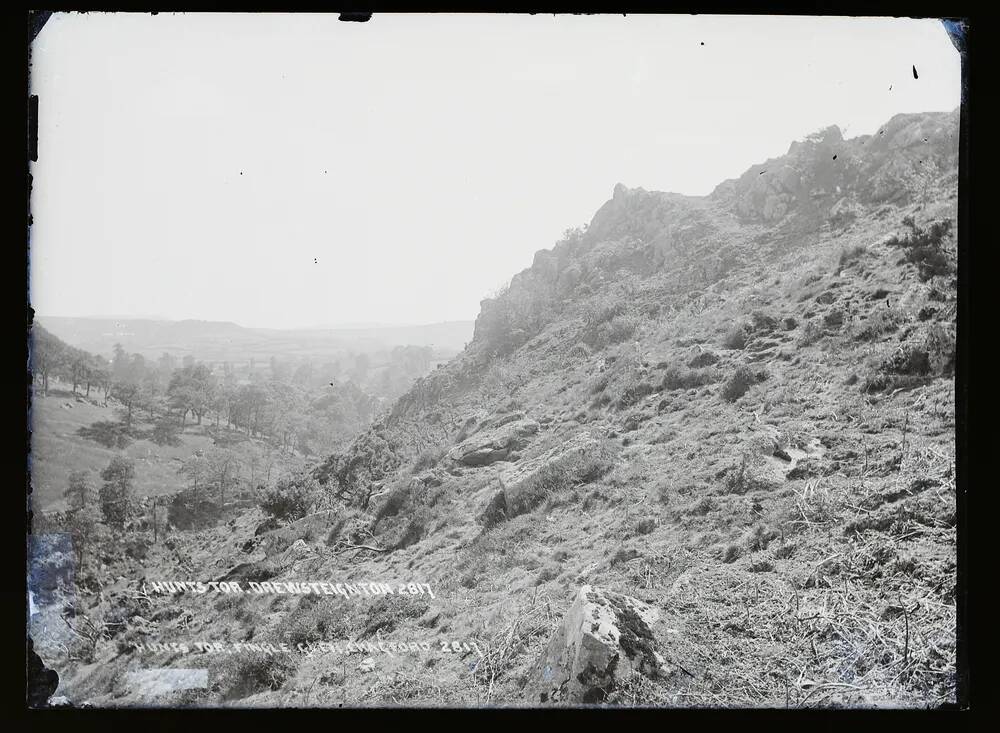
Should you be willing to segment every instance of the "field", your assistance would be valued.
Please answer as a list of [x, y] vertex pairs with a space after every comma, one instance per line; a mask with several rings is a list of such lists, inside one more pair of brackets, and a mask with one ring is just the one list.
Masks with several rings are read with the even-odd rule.
[[[39, 391], [33, 395], [30, 416], [32, 436], [29, 463], [34, 511], [53, 509], [62, 504], [62, 495], [71, 471], [91, 470], [95, 482], [99, 482], [99, 473], [119, 451], [107, 448], [78, 434], [79, 429], [100, 421], [117, 420], [114, 407], [104, 407], [94, 391], [89, 400], [72, 393], [68, 385], [53, 381], [47, 397]], [[189, 424], [179, 436], [182, 443], [176, 446], [159, 446], [147, 440], [137, 440], [121, 451], [136, 462], [136, 496], [154, 496], [174, 493], [186, 487], [184, 477], [177, 473], [182, 461], [196, 451], [212, 446], [212, 439], [206, 434], [204, 426]], [[147, 427], [140, 421], [137, 426]]]

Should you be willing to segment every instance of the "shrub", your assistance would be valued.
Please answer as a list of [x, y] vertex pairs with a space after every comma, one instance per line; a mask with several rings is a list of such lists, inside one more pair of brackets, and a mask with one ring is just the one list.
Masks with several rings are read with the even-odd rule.
[[840, 210], [836, 211], [834, 210], [828, 220], [831, 226], [836, 229], [840, 229], [845, 228], [857, 219], [857, 213], [850, 210]]
[[722, 340], [722, 346], [727, 349], [734, 350], [741, 350], [745, 348], [748, 334], [748, 327], [744, 324], [732, 329], [725, 334]]
[[727, 401], [732, 402], [745, 394], [753, 384], [761, 380], [761, 375], [754, 373], [748, 366], [740, 365], [726, 382], [722, 389], [722, 397]]
[[657, 526], [656, 518], [650, 517], [637, 520], [628, 533], [630, 537], [645, 535], [651, 533]]
[[895, 331], [904, 320], [904, 315], [896, 308], [879, 308], [865, 319], [860, 327], [854, 335], [854, 340], [873, 341], [888, 333]]
[[101, 477], [104, 482], [99, 490], [99, 499], [102, 513], [107, 524], [123, 529], [132, 507], [135, 472], [134, 461], [124, 456], [115, 456], [108, 465], [101, 473]]
[[173, 419], [162, 418], [156, 422], [148, 438], [157, 445], [175, 447], [181, 445], [182, 442], [179, 436], [180, 431], [180, 427]]
[[325, 495], [319, 484], [312, 476], [299, 475], [280, 480], [274, 487], [267, 489], [259, 500], [259, 504], [262, 510], [269, 515], [281, 520], [292, 521], [306, 516], [317, 510], [324, 501]]
[[385, 499], [375, 512], [374, 526], [384, 519], [396, 516], [410, 501], [411, 497], [410, 490], [410, 485], [408, 481], [404, 480], [391, 486]]
[[573, 473], [569, 467], [558, 463], [543, 465], [521, 488], [516, 498], [507, 504], [508, 516], [515, 516], [527, 512], [539, 505], [552, 494], [559, 492], [573, 485]]
[[715, 375], [711, 370], [705, 369], [684, 369], [672, 366], [666, 370], [660, 389], [667, 390], [690, 389], [705, 385], [715, 381]]
[[906, 217], [902, 222], [909, 230], [902, 235], [895, 235], [885, 243], [891, 247], [904, 249], [903, 262], [917, 265], [919, 279], [925, 282], [933, 277], [947, 275], [954, 272], [953, 259], [943, 246], [945, 238], [950, 234], [953, 224], [952, 220], [935, 221], [926, 229], [917, 226], [911, 217]]
[[823, 319], [824, 326], [835, 328], [841, 326], [844, 321], [844, 314], [842, 310], [838, 309], [833, 309], [826, 314]]
[[427, 506], [421, 506], [416, 509], [414, 514], [410, 516], [398, 537], [391, 545], [393, 550], [403, 549], [413, 545], [420, 541], [426, 534], [432, 517], [430, 508]]
[[306, 595], [301, 597], [295, 612], [286, 615], [278, 628], [278, 636], [291, 645], [306, 644], [339, 639], [346, 637], [350, 631], [346, 616], [346, 605], [338, 599], [321, 596]]
[[609, 371], [609, 386], [606, 392], [619, 409], [626, 409], [636, 404], [646, 396], [656, 391], [656, 387], [647, 380], [649, 374], [647, 368], [635, 354], [626, 354], [617, 360]]
[[493, 519], [505, 517], [510, 518], [530, 511], [554, 494], [575, 486], [591, 483], [611, 471], [617, 462], [618, 448], [611, 439], [603, 441], [594, 449], [582, 453], [575, 451], [557, 458], [542, 467], [524, 481], [514, 498], [504, 497], [502, 507], [498, 506], [500, 501], [496, 496], [491, 504]]
[[617, 344], [625, 341], [631, 338], [635, 333], [637, 329], [636, 319], [625, 316], [617, 316], [612, 319], [608, 325], [608, 335], [610, 343]]
[[222, 516], [222, 508], [216, 503], [205, 498], [203, 493], [194, 489], [187, 489], [174, 495], [168, 507], [168, 521], [175, 527], [182, 530], [207, 528], [216, 525]]
[[721, 552], [721, 560], [725, 563], [733, 563], [743, 555], [743, 550], [738, 544], [728, 544]]
[[770, 333], [777, 329], [778, 325], [778, 320], [773, 316], [760, 310], [752, 314], [752, 328], [755, 332], [766, 333]]
[[841, 249], [838, 260], [838, 265], [837, 269], [839, 270], [856, 261], [865, 254], [867, 248], [863, 245], [856, 245], [849, 247], [845, 247]]
[[754, 552], [766, 550], [771, 541], [779, 537], [779, 533], [760, 524], [756, 524], [746, 536], [744, 542], [749, 551]]
[[420, 618], [430, 608], [430, 604], [421, 596], [404, 596], [400, 597], [383, 595], [374, 600], [369, 608], [364, 628], [360, 635], [362, 639], [372, 636], [379, 632], [388, 633], [392, 631], [404, 620]]
[[234, 654], [228, 657], [228, 667], [226, 674], [230, 681], [227, 699], [239, 699], [267, 689], [279, 690], [295, 670], [295, 663], [291, 653], [271, 653], [262, 651], [245, 654]]
[[638, 403], [644, 397], [656, 391], [655, 386], [648, 382], [644, 381], [640, 381], [636, 383], [626, 384], [622, 390], [618, 399], [617, 406], [622, 409], [630, 407]]
[[748, 492], [768, 488], [768, 483], [755, 471], [755, 467], [759, 467], [762, 459], [758, 457], [752, 457], [745, 453], [741, 457], [740, 463], [725, 471], [723, 487], [726, 493], [742, 495]]
[[412, 465], [412, 473], [419, 473], [437, 465], [447, 452], [443, 446], [438, 446], [426, 449], [419, 454]]
[[818, 321], [814, 319], [810, 319], [805, 323], [800, 336], [797, 342], [799, 346], [808, 346], [814, 344], [822, 338], [824, 334], [823, 328]]
[[719, 357], [714, 353], [710, 351], [701, 351], [688, 362], [687, 366], [691, 368], [700, 368], [713, 365], [719, 361]]
[[712, 498], [706, 496], [690, 505], [686, 510], [687, 514], [698, 516], [703, 516], [716, 508], [716, 504]]
[[614, 343], [620, 343], [632, 337], [637, 329], [637, 321], [635, 317], [628, 313], [628, 304], [622, 296], [609, 296], [597, 302], [589, 304], [588, 309], [584, 316], [585, 327], [582, 336], [583, 343], [593, 348], [600, 349]]
[[861, 387], [862, 392], [870, 393], [899, 388], [905, 389], [919, 386], [926, 383], [935, 376], [948, 376], [954, 372], [955, 362], [955, 338], [953, 332], [939, 324], [932, 324], [925, 334], [923, 340], [898, 347], [894, 352], [882, 360], [874, 374], [865, 379]]
[[732, 494], [744, 494], [750, 489], [750, 481], [748, 459], [746, 455], [744, 454], [739, 465], [732, 468], [726, 473], [724, 481], [725, 492]]
[[782, 543], [771, 552], [776, 559], [786, 559], [791, 557], [794, 555], [796, 547], [794, 544], [788, 544]]
[[584, 318], [588, 329], [592, 329], [599, 325], [610, 321], [615, 317], [625, 314], [628, 309], [626, 301], [621, 298], [607, 297], [598, 301], [589, 304]]
[[930, 325], [925, 338], [925, 348], [928, 354], [928, 360], [932, 372], [946, 376], [954, 373], [956, 354], [956, 337], [954, 331], [938, 323]]
[[590, 384], [589, 389], [592, 394], [598, 394], [605, 391], [609, 384], [609, 376], [605, 373], [601, 373]]
[[931, 372], [929, 354], [926, 350], [910, 345], [898, 349], [882, 363], [882, 371], [892, 374], [919, 376], [925, 376]]
[[122, 421], [97, 421], [88, 426], [79, 427], [77, 434], [85, 439], [92, 440], [107, 448], [121, 450], [129, 446], [133, 441], [134, 436], [132, 428]]

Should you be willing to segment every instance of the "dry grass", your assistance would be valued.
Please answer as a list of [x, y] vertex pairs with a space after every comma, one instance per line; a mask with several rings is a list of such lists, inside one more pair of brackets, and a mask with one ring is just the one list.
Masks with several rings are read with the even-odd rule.
[[535, 592], [531, 594], [523, 605], [515, 606], [513, 611], [505, 611], [504, 616], [509, 620], [483, 638], [479, 645], [483, 653], [475, 668], [473, 680], [479, 692], [479, 703], [485, 705], [497, 702], [501, 688], [503, 692], [502, 699], [509, 700], [519, 692], [519, 686], [512, 673], [516, 670], [523, 670], [535, 660], [542, 647], [558, 624], [558, 619], [553, 613], [551, 599], [543, 592]]

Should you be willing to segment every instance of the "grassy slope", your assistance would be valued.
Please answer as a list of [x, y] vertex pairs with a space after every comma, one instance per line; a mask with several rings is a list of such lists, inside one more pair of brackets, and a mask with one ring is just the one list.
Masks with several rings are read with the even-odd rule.
[[[96, 665], [62, 664], [64, 694], [102, 704], [148, 705], [127, 687], [126, 672], [139, 666], [210, 667], [211, 688], [157, 697], [156, 704], [320, 705], [521, 703], [524, 679], [581, 583], [591, 583], [636, 596], [658, 607], [667, 619], [660, 636], [664, 653], [692, 674], [663, 684], [642, 680], [614, 692], [610, 702], [728, 706], [931, 705], [953, 699], [955, 680], [955, 548], [954, 399], [952, 378], [938, 373], [909, 389], [867, 393], [861, 388], [900, 347], [920, 346], [933, 326], [954, 327], [954, 292], [950, 282], [924, 283], [884, 240], [909, 213], [919, 221], [955, 217], [955, 199], [944, 186], [928, 205], [872, 209], [845, 229], [822, 229], [771, 249], [710, 286], [679, 293], [670, 271], [647, 279], [625, 296], [638, 328], [625, 342], [591, 350], [579, 347], [589, 306], [623, 290], [619, 282], [581, 299], [511, 356], [496, 360], [467, 390], [401, 416], [392, 429], [415, 447], [429, 435], [447, 435], [446, 448], [465, 419], [521, 411], [544, 426], [517, 458], [520, 465], [587, 433], [616, 446], [617, 460], [606, 476], [558, 490], [532, 510], [484, 533], [476, 520], [496, 490], [498, 477], [512, 463], [439, 471], [440, 487], [415, 489], [381, 522], [374, 521], [385, 495], [365, 515], [343, 507], [371, 530], [366, 543], [389, 546], [413, 518], [419, 519], [419, 541], [390, 553], [338, 546], [331, 526], [300, 531], [309, 553], [278, 580], [430, 582], [436, 599], [371, 599], [197, 596], [127, 600], [149, 568], [176, 568], [186, 579], [213, 578], [264, 553], [245, 546], [263, 517], [254, 511], [208, 531], [178, 533], [140, 560], [108, 550], [105, 595], [87, 613], [127, 606], [159, 625], [151, 638], [273, 641], [367, 639], [434, 641], [434, 653], [293, 657], [287, 664], [244, 656], [200, 658], [196, 666], [188, 655], [120, 653], [117, 638], [101, 642]], [[718, 355], [707, 382], [688, 390], [662, 386], [669, 367], [684, 368], [702, 350]], [[795, 324], [759, 329], [742, 348], [723, 348], [727, 331], [756, 312]], [[735, 401], [724, 398], [725, 381], [742, 365], [766, 375]], [[438, 643], [475, 639], [489, 651], [486, 657], [438, 652]], [[619, 406], [626, 389], [645, 382], [654, 389], [634, 403]], [[744, 244], [766, 246], [760, 229], [745, 235]], [[406, 468], [388, 488], [408, 485]], [[793, 465], [771, 455], [784, 447]], [[460, 376], [462, 358], [445, 369]]]
[[[44, 510], [55, 508], [61, 503], [70, 472], [89, 469], [95, 482], [99, 484], [99, 473], [119, 451], [107, 448], [78, 434], [78, 430], [99, 421], [117, 420], [114, 408], [103, 406], [96, 397], [93, 401], [78, 401], [66, 384], [53, 383], [48, 397], [36, 392], [32, 399], [31, 424], [32, 429], [30, 466], [34, 508]], [[196, 451], [210, 447], [213, 440], [205, 434], [202, 426], [189, 424], [179, 436], [182, 442], [176, 446], [161, 446], [147, 440], [137, 440], [121, 451], [136, 461], [136, 495], [141, 496], [154, 496], [174, 493], [187, 487], [186, 481], [177, 472], [183, 460]], [[136, 427], [146, 428], [141, 416], [136, 418]]]
[[[744, 362], [766, 370], [769, 378], [732, 403], [721, 398], [721, 380], [691, 390], [657, 391], [628, 409], [593, 405], [598, 358], [566, 362], [570, 334], [556, 325], [505, 367], [507, 407], [554, 418], [524, 455], [533, 456], [583, 430], [617, 433], [622, 453], [615, 469], [598, 481], [569, 490], [484, 535], [473, 521], [489, 498], [502, 463], [446, 477], [423, 541], [395, 553], [336, 552], [319, 536], [307, 537], [313, 554], [285, 578], [429, 582], [436, 591], [428, 609], [396, 599], [385, 609], [372, 599], [270, 597], [256, 598], [184, 597], [178, 604], [192, 612], [190, 626], [163, 623], [161, 637], [288, 640], [294, 618], [313, 631], [324, 617], [323, 639], [363, 638], [374, 617], [395, 619], [378, 633], [384, 640], [478, 640], [494, 651], [485, 662], [449, 653], [376, 655], [374, 670], [361, 666], [366, 655], [295, 657], [280, 688], [230, 692], [234, 680], [252, 676], [253, 659], [211, 658], [213, 689], [175, 694], [166, 701], [215, 704], [236, 696], [243, 705], [370, 703], [463, 704], [521, 702], [520, 683], [580, 583], [590, 582], [641, 597], [667, 612], [677, 633], [666, 645], [697, 677], [679, 688], [643, 682], [617, 693], [617, 700], [701, 705], [927, 704], [948, 700], [954, 691], [954, 560], [953, 397], [950, 379], [939, 378], [914, 390], [870, 396], [849, 378], [865, 374], [865, 358], [893, 350], [916, 320], [928, 288], [879, 241], [905, 211], [837, 236], [821, 235], [809, 249], [776, 262], [766, 288], [756, 273], [737, 274], [699, 302], [641, 326], [638, 348], [653, 380], [667, 364], [685, 363], [697, 342], [722, 357], [715, 367], [722, 378]], [[208, 577], [248, 559], [240, 547], [262, 517], [247, 514], [233, 526], [179, 536], [176, 551], [157, 546], [145, 567], [171, 567], [182, 552], [190, 577]], [[726, 329], [755, 309], [798, 320], [799, 327], [763, 338], [776, 344], [756, 363], [760, 342], [738, 351], [719, 347]], [[90, 672], [76, 675], [67, 690], [110, 703], [134, 703], [120, 674], [137, 659], [116, 655], [108, 646], [99, 690]], [[811, 458], [814, 474], [787, 480], [787, 465], [766, 456], [752, 469], [757, 485], [732, 486], [721, 473], [775, 441]], [[904, 326], [871, 342], [853, 338], [884, 301], [866, 297], [879, 288], [888, 290], [906, 315]], [[801, 342], [802, 323], [839, 306], [854, 317], [807, 346]], [[146, 655], [143, 665], [189, 666], [185, 656]], [[841, 249], [859, 243], [867, 249], [838, 274]], [[630, 341], [599, 354], [627, 360], [637, 347]], [[625, 416], [638, 415], [638, 429], [622, 433]], [[833, 289], [835, 302], [818, 305], [816, 296]], [[949, 214], [952, 201], [924, 216]], [[159, 601], [144, 616], [173, 604]]]

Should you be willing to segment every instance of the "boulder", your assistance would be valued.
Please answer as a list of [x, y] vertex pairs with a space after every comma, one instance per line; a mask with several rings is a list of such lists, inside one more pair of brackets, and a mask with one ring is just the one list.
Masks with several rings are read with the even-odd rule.
[[483, 466], [507, 458], [513, 452], [523, 448], [531, 437], [539, 431], [539, 424], [532, 420], [520, 419], [482, 430], [450, 450], [448, 456], [454, 462], [470, 466]]
[[574, 602], [538, 660], [530, 670], [525, 690], [527, 701], [532, 704], [547, 703], [565, 703], [572, 704], [601, 702], [618, 685], [637, 672], [652, 679], [669, 677], [675, 671], [656, 650], [657, 642], [650, 627], [660, 618], [658, 611], [637, 599], [585, 585], [579, 591]]
[[[570, 469], [588, 455], [597, 455], [601, 447], [601, 442], [597, 433], [587, 431], [574, 434], [555, 447], [538, 457], [528, 460], [522, 460], [500, 475], [500, 483], [503, 495], [503, 506], [509, 512], [525, 504], [525, 494], [533, 491], [540, 472], [555, 467]], [[495, 498], [494, 503], [501, 501]]]

